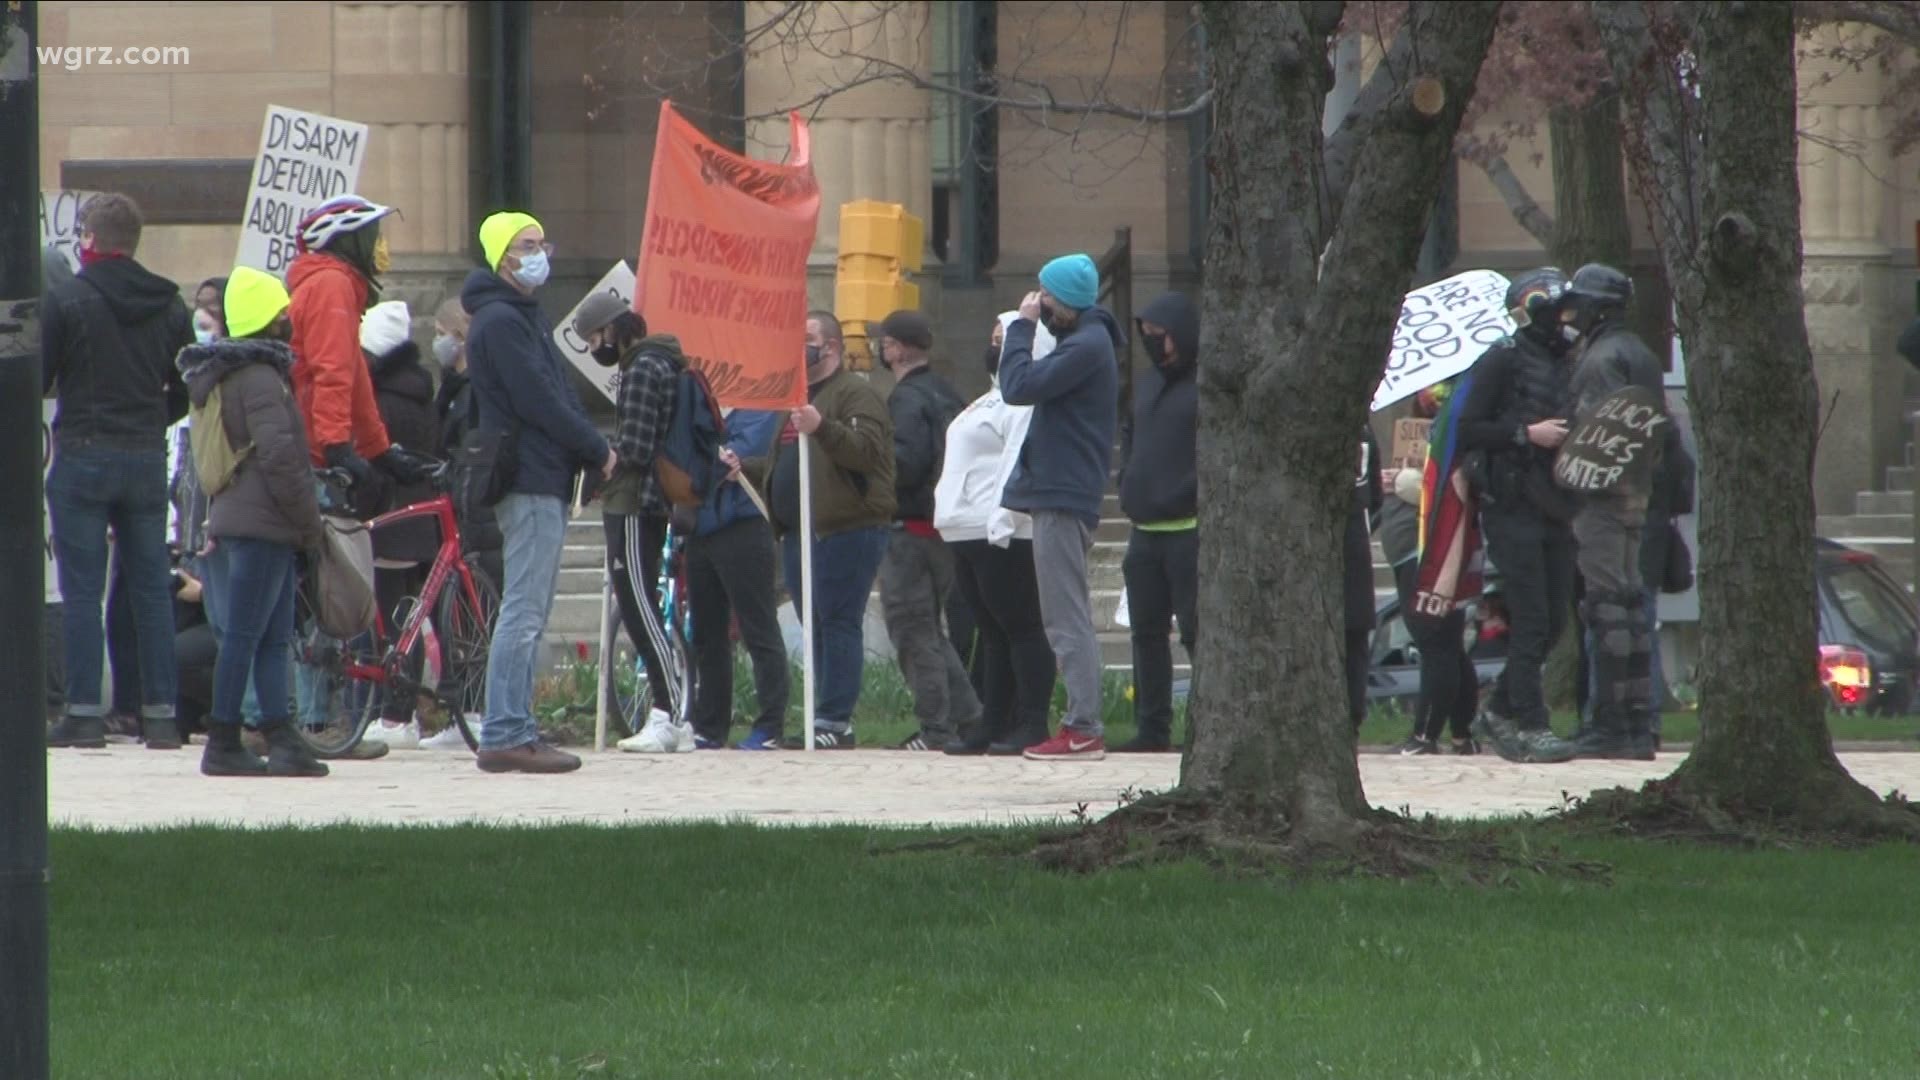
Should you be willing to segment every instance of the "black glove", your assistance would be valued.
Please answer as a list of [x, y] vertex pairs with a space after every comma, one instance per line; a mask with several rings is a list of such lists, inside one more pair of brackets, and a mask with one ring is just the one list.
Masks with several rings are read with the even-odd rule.
[[350, 475], [353, 488], [364, 488], [371, 486], [375, 478], [371, 465], [355, 453], [350, 443], [340, 443], [325, 448], [323, 452], [328, 467], [344, 471]]
[[372, 462], [401, 485], [418, 485], [429, 479], [436, 465], [432, 460], [407, 450], [396, 443]]

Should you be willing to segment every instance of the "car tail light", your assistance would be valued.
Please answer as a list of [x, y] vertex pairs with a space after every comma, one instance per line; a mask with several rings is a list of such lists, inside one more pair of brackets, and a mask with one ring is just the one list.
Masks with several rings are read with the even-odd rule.
[[1821, 680], [1841, 707], [1851, 707], [1863, 703], [1869, 694], [1872, 678], [1870, 661], [1863, 651], [1848, 646], [1822, 645], [1819, 651]]

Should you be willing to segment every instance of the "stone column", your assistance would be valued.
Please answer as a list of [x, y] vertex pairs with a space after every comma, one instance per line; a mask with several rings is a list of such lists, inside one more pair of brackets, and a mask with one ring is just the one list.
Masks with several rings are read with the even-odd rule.
[[468, 177], [469, 113], [467, 3], [441, 2], [335, 3], [333, 33], [335, 114], [369, 124], [370, 149], [359, 185], [361, 195], [399, 208], [400, 214], [382, 225], [394, 256], [387, 297], [408, 300], [419, 328], [467, 269], [469, 248]]
[[[813, 168], [822, 188], [820, 225], [810, 265], [810, 294], [815, 303], [831, 303], [833, 267], [837, 255], [839, 206], [856, 198], [900, 203], [930, 226], [932, 186], [930, 148], [931, 92], [896, 79], [861, 80], [896, 67], [924, 79], [932, 77], [931, 5], [925, 2], [901, 3], [843, 0], [810, 5], [788, 14], [784, 24], [760, 35], [745, 61], [745, 111], [749, 118], [745, 140], [749, 156], [778, 160], [788, 152], [788, 108], [810, 117]], [[778, 17], [791, 5], [757, 1], [746, 4], [745, 24], [749, 35]], [[935, 274], [919, 277], [924, 295]]]
[[[1883, 217], [1892, 164], [1886, 139], [1885, 76], [1875, 65], [1856, 71], [1838, 62], [1818, 59], [1816, 54], [1802, 65], [1799, 156], [1806, 315], [1824, 419], [1829, 408], [1834, 411], [1818, 446], [1815, 474], [1816, 501], [1821, 515], [1853, 515], [1856, 492], [1882, 489], [1886, 466], [1897, 464], [1907, 438], [1905, 368], [1893, 354], [1885, 287], [1890, 251], [1883, 234]], [[1808, 35], [1823, 48], [1872, 31], [1857, 26], [1824, 27]]]

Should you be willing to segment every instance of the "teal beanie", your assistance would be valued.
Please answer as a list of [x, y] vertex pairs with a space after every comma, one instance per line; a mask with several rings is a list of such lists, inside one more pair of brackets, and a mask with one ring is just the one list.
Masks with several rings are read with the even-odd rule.
[[1040, 286], [1064, 305], [1077, 311], [1092, 307], [1098, 302], [1099, 280], [1097, 267], [1089, 255], [1077, 253], [1056, 258], [1044, 265], [1038, 275]]

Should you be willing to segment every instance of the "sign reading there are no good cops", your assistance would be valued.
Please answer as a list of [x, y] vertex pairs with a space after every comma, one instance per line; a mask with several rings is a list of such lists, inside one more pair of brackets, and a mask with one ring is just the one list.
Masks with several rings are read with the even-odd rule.
[[1504, 302], [1509, 280], [1495, 271], [1474, 269], [1406, 294], [1394, 334], [1389, 360], [1371, 406], [1376, 412], [1468, 369], [1486, 349], [1513, 330]]
[[250, 178], [246, 208], [236, 262], [283, 278], [297, 251], [297, 233], [299, 221], [314, 208], [332, 198], [355, 191], [370, 139], [367, 125], [270, 104], [266, 112], [258, 155]]

